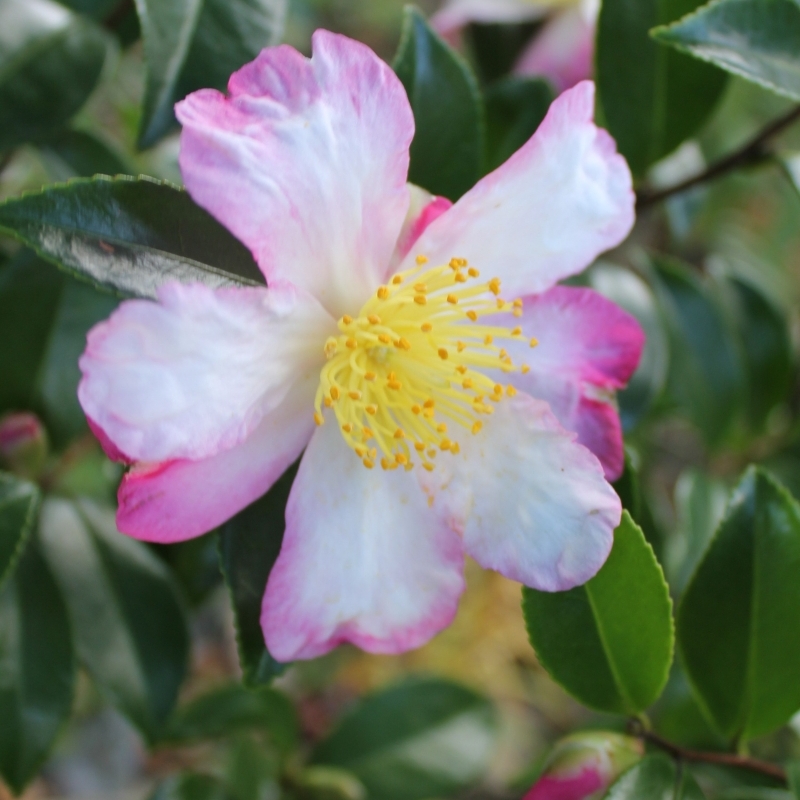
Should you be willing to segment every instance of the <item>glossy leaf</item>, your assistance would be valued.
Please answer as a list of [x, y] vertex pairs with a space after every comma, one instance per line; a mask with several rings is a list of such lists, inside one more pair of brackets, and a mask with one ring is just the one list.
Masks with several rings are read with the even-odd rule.
[[120, 534], [115, 529], [112, 512], [86, 502], [50, 498], [43, 504], [40, 528], [44, 553], [61, 587], [70, 613], [79, 657], [107, 697], [127, 715], [150, 740], [154, 740], [175, 704], [179, 687], [185, 675], [188, 661], [189, 639], [184, 611], [171, 577], [162, 563], [142, 544]]
[[49, 0], [4, 0], [0, 5], [0, 153], [28, 141], [43, 139], [63, 126], [85, 103], [100, 77], [106, 57], [106, 38], [100, 28], [86, 18], [73, 14], [63, 6]]
[[698, 130], [710, 115], [725, 86], [724, 73], [674, 50], [667, 50], [650, 38], [650, 30], [657, 25], [671, 22], [700, 6], [703, 0], [604, 0], [598, 24], [596, 67], [600, 100], [607, 126], [635, 174], [642, 176], [649, 166], [670, 153]]
[[0, 227], [37, 251], [44, 258], [99, 285], [137, 296], [155, 298], [160, 286], [169, 281], [202, 282], [214, 287], [264, 285], [264, 280], [247, 249], [208, 214], [197, 206], [186, 193], [168, 183], [146, 178], [119, 177], [114, 179], [101, 176], [91, 180], [76, 180], [0, 204]]
[[108, 18], [119, 6], [119, 0], [58, 0], [64, 5], [79, 13], [87, 15], [98, 21], [102, 21]]
[[131, 169], [111, 148], [99, 139], [84, 131], [74, 130], [64, 130], [47, 140], [40, 150], [47, 163], [50, 173], [56, 181], [64, 181], [74, 177], [91, 177], [97, 174], [112, 175], [130, 173]]
[[39, 489], [33, 484], [6, 473], [0, 472], [0, 588], [11, 574], [24, 549], [35, 523], [40, 497]]
[[659, 28], [652, 33], [658, 41], [674, 46], [680, 50], [792, 99], [800, 100], [800, 61], [797, 56], [800, 51], [800, 7], [795, 0], [716, 0], [705, 5], [696, 12], [671, 25]]
[[702, 280], [687, 266], [675, 260], [660, 259], [656, 265], [656, 288], [660, 306], [670, 337], [671, 357], [668, 390], [683, 412], [700, 430], [711, 445], [718, 444], [729, 431], [744, 402], [744, 369], [734, 341], [732, 328], [724, 317], [714, 284]]
[[715, 537], [684, 594], [678, 613], [679, 646], [686, 672], [706, 713], [726, 738], [742, 737], [747, 740], [777, 729], [800, 708], [800, 582], [796, 581], [800, 564], [800, 506], [776, 480], [762, 469], [750, 468], [737, 487]]
[[142, 147], [149, 147], [176, 125], [173, 109], [174, 104], [191, 92], [203, 88], [213, 88], [224, 91], [231, 74], [246, 63], [254, 59], [263, 48], [275, 44], [281, 37], [288, 0], [136, 0], [142, 30], [147, 66], [147, 83], [139, 140]]
[[284, 512], [297, 468], [292, 466], [279, 480], [267, 494], [234, 517], [220, 529], [220, 563], [230, 595], [235, 617], [238, 649], [245, 684], [254, 687], [270, 682], [286, 668], [274, 659], [266, 648], [260, 622], [262, 602], [269, 574], [280, 552], [285, 526]]
[[416, 132], [411, 148], [411, 162], [409, 180], [435, 194], [456, 200], [473, 186], [481, 175], [484, 144], [484, 128], [482, 102], [476, 79], [465, 61], [434, 32], [417, 9], [406, 7], [402, 36], [393, 67], [406, 89], [414, 112]]
[[44, 421], [55, 444], [59, 446], [87, 430], [85, 418], [77, 400], [76, 392], [79, 379], [78, 358], [85, 346], [86, 333], [95, 324], [109, 315], [117, 303], [115, 299], [69, 277], [28, 251], [23, 251], [0, 270], [0, 341], [14, 344], [0, 347], [0, 411], [23, 408], [36, 411]]
[[616, 781], [605, 796], [605, 800], [658, 800], [704, 800], [705, 796], [686, 766], [678, 766], [665, 755], [658, 754], [649, 756], [630, 769]]
[[163, 782], [150, 796], [149, 800], [236, 800], [220, 780], [212, 776], [187, 772], [172, 777]]
[[167, 738], [174, 741], [189, 741], [224, 737], [243, 730], [260, 730], [269, 734], [274, 745], [283, 753], [289, 753], [299, 742], [299, 724], [296, 712], [290, 700], [282, 693], [266, 687], [255, 690], [244, 689], [240, 684], [232, 684], [199, 697], [177, 712], [169, 727]]
[[554, 90], [545, 80], [513, 76], [500, 81], [489, 87], [485, 93], [486, 117], [486, 152], [484, 172], [489, 173], [501, 165], [531, 138], [543, 120], [554, 97]]
[[523, 608], [529, 637], [540, 662], [554, 679], [583, 704], [604, 711], [623, 714], [637, 714], [655, 702], [667, 682], [673, 651], [673, 630], [669, 592], [660, 567], [641, 530], [626, 511], [617, 529], [611, 554], [599, 573], [586, 584], [566, 592], [549, 593], [523, 588]]
[[0, 733], [0, 776], [18, 795], [35, 776], [51, 749], [58, 734], [70, 715], [76, 673], [67, 612], [59, 589], [35, 539], [28, 546], [14, 575], [0, 591]]
[[366, 787], [370, 798], [385, 800], [418, 800], [453, 793], [476, 782], [484, 773], [495, 737], [494, 712], [489, 700], [459, 685], [436, 679], [412, 680], [365, 698], [357, 708], [343, 719], [337, 729], [314, 750], [311, 763], [335, 766], [351, 771]]

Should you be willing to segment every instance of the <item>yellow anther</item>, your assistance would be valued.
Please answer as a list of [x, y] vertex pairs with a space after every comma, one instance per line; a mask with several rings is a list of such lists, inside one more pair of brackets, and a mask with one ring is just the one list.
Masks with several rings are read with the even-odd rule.
[[432, 399], [428, 399], [424, 402], [423, 407], [426, 409], [433, 409], [435, 406], [435, 401]]
[[464, 375], [468, 370], [468, 368], [464, 365], [457, 365], [456, 370], [459, 374]]
[[398, 465], [405, 465], [409, 462], [407, 456], [403, 453], [397, 453], [395, 456], [395, 460]]
[[352, 400], [357, 401], [361, 399], [362, 395], [360, 391], [356, 390], [352, 390], [348, 392], [348, 397]]
[[424, 452], [424, 451], [426, 447], [424, 443], [422, 442], [414, 442], [414, 447], [417, 452]]
[[428, 458], [435, 459], [438, 453], [438, 451], [432, 448], [427, 451]]
[[322, 415], [318, 412], [314, 412], [314, 420], [317, 426], [322, 426], [324, 423], [324, 419]]
[[383, 334], [379, 334], [378, 338], [381, 343], [386, 344], [391, 344], [391, 338], [388, 334], [382, 333]]
[[447, 431], [447, 426], [445, 423], [441, 423], [436, 426], [436, 428], [437, 432], [442, 433], [446, 433]]
[[373, 325], [380, 325], [382, 321], [380, 316], [376, 314], [370, 314], [368, 317], [368, 321]]
[[373, 382], [375, 381], [377, 377], [376, 373], [375, 373], [371, 371], [367, 371], [364, 375], [364, 379], [368, 381]]
[[346, 434], [350, 434], [353, 430], [353, 426], [349, 423], [346, 423], [342, 425], [342, 429]]
[[501, 348], [499, 352], [499, 357], [501, 361], [504, 361], [509, 359], [509, 357], [507, 351], [503, 348]]
[[324, 347], [324, 351], [327, 358], [331, 358], [338, 350], [338, 342], [331, 336], [326, 342]]
[[352, 349], [357, 349], [358, 345], [358, 343], [356, 339], [352, 338], [347, 338], [346, 343], [347, 348]]
[[451, 445], [450, 451], [452, 455], [457, 455], [460, 451], [460, 447], [458, 443], [459, 442], [453, 442]]
[[521, 327], [517, 326], [512, 330], [512, 334], [513, 336], [517, 336], [521, 335], [522, 331]]
[[355, 445], [354, 450], [359, 457], [364, 458], [368, 453], [368, 449], [360, 445]]
[[392, 279], [391, 283], [394, 285], [400, 285], [403, 281], [402, 277], [399, 275], [395, 275]]
[[381, 460], [381, 465], [384, 470], [388, 470], [392, 467], [392, 463], [387, 457], [383, 457]]
[[433, 419], [435, 413], [433, 409], [424, 409], [423, 412], [423, 416], [427, 419]]
[[395, 432], [394, 434], [394, 438], [397, 439], [404, 439], [405, 437], [405, 433], [402, 429], [398, 428]]
[[493, 393], [496, 395], [502, 395], [503, 391], [503, 387], [499, 384], [495, 384], [493, 388]]
[[451, 449], [452, 444], [450, 440], [446, 438], [444, 438], [440, 443], [440, 449], [443, 451], [447, 451]]
[[330, 397], [326, 396], [323, 399], [323, 404], [328, 408], [332, 408], [333, 404], [333, 402]]
[[488, 287], [491, 292], [496, 295], [499, 295], [500, 290], [501, 282], [499, 278], [494, 278], [488, 283]]
[[486, 335], [484, 339], [484, 344], [488, 346], [492, 344], [493, 342], [493, 336], [491, 335]]
[[376, 405], [371, 404], [364, 407], [367, 414], [374, 416], [376, 415], [378, 410]]
[[521, 368], [521, 373], [524, 374], [528, 374], [530, 371], [530, 366], [526, 364], [523, 364]]
[[432, 331], [433, 327], [431, 323], [427, 322], [426, 322], [421, 325], [421, 329], [423, 332], [428, 333]]
[[468, 280], [466, 276], [459, 272], [455, 274], [454, 278], [455, 282], [460, 283], [464, 283]]
[[513, 306], [516, 308], [523, 308], [523, 300], [519, 298], [518, 298], [513, 301]]
[[516, 388], [512, 385], [508, 385], [506, 389], [506, 393], [508, 397], [512, 397], [512, 398], [516, 396], [517, 392]]
[[474, 322], [478, 320], [478, 316], [476, 312], [472, 310], [466, 312], [466, 316], [472, 321]]
[[472, 431], [473, 435], [477, 435], [481, 430], [484, 424], [480, 421], [476, 421], [473, 425], [472, 427]]
[[415, 291], [421, 294], [425, 294], [428, 290], [427, 284], [423, 283], [418, 283], [413, 286]]
[[389, 288], [385, 286], [381, 286], [377, 291], [377, 295], [378, 299], [382, 300], [386, 300], [389, 296]]
[[407, 351], [411, 351], [411, 345], [409, 341], [405, 337], [401, 337], [396, 344], [397, 347], [403, 350]]
[[476, 278], [480, 276], [480, 274], [479, 270], [473, 267], [474, 268], [469, 268], [468, 273], [470, 277]]
[[498, 310], [502, 310], [504, 309], [506, 305], [506, 301], [500, 298], [498, 298], [496, 302], [496, 305]]
[[466, 390], [472, 389], [474, 385], [473, 379], [467, 378], [462, 382], [462, 387]]
[[522, 309], [517, 308], [515, 309], [514, 309], [512, 313], [515, 318], [520, 318], [524, 315]]
[[414, 302], [418, 305], [423, 306], [427, 305], [427, 297], [421, 294], [417, 294], [419, 295], [414, 296]]
[[423, 462], [422, 466], [426, 471], [431, 472], [435, 469], [435, 468], [434, 464], [427, 462]]
[[459, 301], [457, 296], [456, 295], [451, 293], [447, 295], [447, 302], [453, 305], [457, 305]]
[[461, 263], [461, 259], [457, 258], [452, 258], [449, 263], [449, 267], [454, 270], [460, 269], [462, 265]]
[[373, 469], [374, 467], [374, 463], [371, 459], [365, 458], [362, 463], [367, 469]]
[[535, 348], [539, 343], [538, 339], [534, 338], [531, 338], [530, 342], [530, 346], [531, 348]]
[[330, 389], [330, 395], [331, 399], [335, 401], [339, 399], [340, 395], [340, 389], [336, 386], [332, 386]]
[[411, 410], [414, 415], [418, 415], [420, 414], [422, 410], [419, 405], [414, 404], [413, 406], [412, 404]]
[[429, 259], [424, 255], [418, 255], [416, 258], [416, 263], [421, 266], [427, 263], [428, 263]]
[[396, 380], [391, 380], [387, 382], [387, 387], [395, 391], [399, 391], [402, 390], [402, 383]]
[[362, 437], [363, 441], [368, 441], [373, 438], [374, 438], [374, 434], [370, 428], [364, 427], [362, 431]]
[[439, 357], [443, 360], [447, 360], [449, 356], [449, 355], [448, 351], [444, 348], [440, 348], [439, 347], [438, 352]]
[[342, 324], [345, 325], [349, 325], [353, 323], [353, 318], [349, 315], [344, 315], [341, 320]]

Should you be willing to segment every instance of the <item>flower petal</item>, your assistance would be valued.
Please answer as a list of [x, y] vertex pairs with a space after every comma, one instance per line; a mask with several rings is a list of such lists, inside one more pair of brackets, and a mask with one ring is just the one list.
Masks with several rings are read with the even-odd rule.
[[624, 158], [617, 153], [613, 138], [593, 124], [594, 84], [586, 81], [557, 97], [535, 135], [502, 166], [481, 181], [451, 209], [430, 225], [406, 258], [405, 265], [410, 266], [417, 255], [425, 255], [435, 264], [447, 263], [453, 257], [466, 258], [488, 277], [500, 277], [504, 297], [510, 298], [543, 292], [560, 280], [585, 268], [601, 253], [623, 241], [633, 225], [635, 201], [631, 175]]
[[[613, 393], [626, 385], [638, 365], [645, 342], [644, 333], [636, 319], [618, 306], [591, 289], [557, 286], [542, 295], [525, 298], [523, 316], [520, 321], [525, 341], [506, 347], [516, 364], [529, 364], [530, 372], [508, 376], [516, 387], [532, 396], [546, 401], [564, 428], [578, 433], [578, 441], [592, 451], [602, 462], [608, 480], [616, 480], [625, 466], [622, 431]], [[532, 351], [527, 342], [534, 337], [540, 343]]]
[[500, 403], [479, 434], [460, 439], [461, 454], [439, 458], [436, 471], [419, 476], [438, 514], [463, 535], [465, 551], [485, 568], [496, 570], [507, 577], [543, 591], [562, 591], [579, 585], [593, 577], [605, 561], [613, 543], [613, 532], [622, 517], [619, 497], [604, 479], [601, 465], [591, 452], [574, 441], [575, 435], [565, 431], [544, 402], [521, 394]]
[[594, 68], [594, 49], [595, 31], [599, 7], [597, 0], [591, 0], [575, 7], [566, 9], [546, 24], [523, 54], [513, 71], [520, 75], [539, 75], [547, 77], [559, 92], [569, 89], [581, 81], [592, 77]]
[[281, 402], [296, 379], [315, 371], [324, 363], [323, 346], [327, 336], [336, 331], [335, 323], [312, 297], [288, 284], [266, 288], [214, 290], [201, 284], [183, 285], [175, 283], [162, 287], [158, 302], [135, 300], [123, 303], [108, 320], [90, 331], [86, 350], [79, 363], [83, 374], [78, 397], [95, 430], [101, 431], [107, 447], [111, 445], [129, 461], [161, 462], [176, 459], [202, 459], [240, 443], [257, 427], [263, 416]]
[[313, 434], [313, 401], [318, 379], [312, 375], [296, 384], [279, 406], [264, 417], [258, 427], [239, 445], [200, 461], [179, 460], [156, 465], [136, 465], [124, 478], [120, 487], [117, 523], [119, 530], [140, 540], [164, 543], [172, 543], [196, 537], [214, 529], [264, 494], [292, 463], [297, 459]]
[[313, 38], [313, 57], [310, 61], [288, 45], [267, 49], [230, 78], [228, 98], [211, 89], [194, 93], [177, 105], [176, 113], [183, 124], [180, 164], [189, 194], [250, 248], [269, 281], [287, 280], [313, 293], [334, 316], [356, 311], [384, 277], [409, 204], [406, 182], [414, 120], [405, 90], [391, 69], [365, 45], [326, 31], [317, 31]]
[[413, 184], [409, 184], [410, 196], [410, 205], [397, 243], [392, 261], [392, 267], [395, 268], [405, 257], [424, 232], [432, 223], [454, 205], [448, 198], [433, 195], [427, 191]]
[[399, 653], [422, 645], [453, 620], [463, 587], [463, 552], [460, 537], [430, 513], [425, 496], [410, 473], [367, 470], [345, 443], [336, 425], [329, 422], [316, 432], [302, 461], [286, 508], [286, 529], [282, 550], [269, 578], [262, 611], [262, 625], [269, 650], [279, 661], [314, 658], [347, 641], [373, 653]]

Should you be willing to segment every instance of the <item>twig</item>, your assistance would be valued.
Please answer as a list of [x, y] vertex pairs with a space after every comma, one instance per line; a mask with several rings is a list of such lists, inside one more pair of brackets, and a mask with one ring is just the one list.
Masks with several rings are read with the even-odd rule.
[[728, 753], [720, 753], [691, 750], [672, 743], [653, 732], [642, 729], [639, 724], [635, 722], [634, 735], [660, 748], [676, 759], [689, 762], [713, 764], [738, 768], [762, 774], [782, 782], [787, 783], [787, 773], [778, 765], [760, 760]]
[[652, 192], [639, 192], [637, 205], [640, 210], [646, 208], [701, 184], [709, 182], [735, 169], [752, 166], [763, 162], [772, 156], [767, 145], [771, 139], [800, 119], [800, 107], [796, 107], [786, 114], [769, 125], [739, 149], [711, 166], [702, 173], [671, 187]]

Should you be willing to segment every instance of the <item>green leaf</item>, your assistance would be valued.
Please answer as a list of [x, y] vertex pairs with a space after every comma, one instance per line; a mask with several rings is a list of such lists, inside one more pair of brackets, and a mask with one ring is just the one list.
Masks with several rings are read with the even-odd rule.
[[235, 800], [220, 779], [211, 776], [187, 772], [169, 778], [161, 784], [150, 797], [149, 800]]
[[186, 741], [221, 738], [243, 730], [260, 730], [269, 734], [274, 745], [284, 754], [290, 753], [299, 743], [299, 722], [293, 705], [285, 695], [266, 686], [253, 691], [244, 688], [239, 684], [232, 684], [201, 696], [179, 710], [171, 722], [166, 737], [172, 741]]
[[660, 754], [648, 756], [625, 773], [614, 783], [605, 796], [605, 800], [705, 800], [705, 796], [689, 771], [683, 766], [677, 766], [666, 756]]
[[0, 472], [0, 588], [11, 574], [24, 549], [34, 525], [41, 496], [38, 488], [33, 484], [6, 473]]
[[43, 139], [65, 125], [85, 103], [100, 77], [106, 57], [106, 35], [90, 20], [72, 13], [62, 6], [49, 0], [4, 0], [0, 5], [0, 152], [11, 149], [27, 141]]
[[689, 267], [673, 259], [660, 258], [656, 261], [655, 286], [662, 314], [670, 336], [671, 355], [668, 391], [688, 418], [698, 427], [710, 444], [717, 445], [723, 440], [743, 405], [744, 397], [744, 372], [732, 329], [723, 314], [713, 283], [701, 280]]
[[0, 591], [0, 729], [0, 775], [16, 794], [21, 794], [26, 784], [34, 778], [53, 745], [56, 737], [70, 715], [76, 674], [69, 621], [60, 592], [34, 538], [29, 544], [14, 575]]
[[76, 395], [79, 378], [78, 359], [85, 346], [86, 332], [95, 324], [109, 315], [117, 303], [115, 299], [69, 277], [27, 251], [23, 251], [0, 270], [0, 339], [4, 344], [0, 349], [0, 411], [12, 409], [28, 409], [36, 411], [43, 419], [56, 446], [61, 446], [88, 429]]
[[41, 514], [40, 531], [44, 553], [61, 587], [70, 613], [79, 658], [109, 699], [134, 722], [150, 741], [156, 739], [164, 722], [172, 711], [188, 664], [189, 638], [184, 610], [172, 578], [160, 560], [144, 545], [118, 533], [114, 525], [113, 513], [88, 502], [50, 498], [44, 503]]
[[688, 677], [711, 721], [725, 737], [750, 739], [772, 731], [786, 722], [800, 707], [800, 583], [796, 578], [800, 567], [800, 506], [778, 482], [762, 469], [750, 467], [736, 488], [725, 516], [707, 552], [685, 592], [678, 613], [678, 643]]
[[74, 177], [91, 177], [98, 174], [111, 175], [130, 173], [130, 167], [101, 140], [86, 132], [77, 130], [64, 130], [51, 137], [41, 146], [40, 151], [48, 166], [49, 171], [56, 181], [65, 181]]
[[660, 567], [641, 530], [625, 510], [620, 526], [615, 530], [613, 551], [599, 573], [586, 584], [566, 592], [549, 593], [523, 588], [523, 608], [529, 637], [541, 663], [553, 678], [574, 697], [587, 706], [612, 713], [637, 714], [655, 702], [666, 684], [672, 659], [674, 638], [669, 592]]
[[484, 170], [487, 174], [500, 166], [531, 138], [543, 120], [554, 97], [554, 91], [548, 82], [540, 79], [512, 76], [499, 81], [488, 88], [485, 93], [486, 117], [486, 151]]
[[246, 248], [208, 214], [193, 202], [187, 193], [167, 183], [145, 178], [99, 176], [90, 180], [78, 179], [0, 204], [0, 227], [57, 265], [105, 287], [143, 297], [155, 298], [159, 287], [168, 281], [201, 282], [213, 287], [264, 285], [264, 279]]
[[174, 104], [191, 92], [203, 88], [213, 88], [224, 91], [231, 74], [246, 63], [254, 59], [263, 48], [277, 43], [282, 33], [288, 2], [284, 0], [136, 0], [143, 35], [147, 70], [147, 83], [139, 137], [140, 147], [148, 147], [154, 144], [176, 124], [173, 109]]
[[692, 59], [674, 50], [666, 49], [651, 39], [649, 32], [654, 26], [673, 21], [700, 5], [703, 0], [604, 0], [598, 24], [596, 68], [600, 99], [607, 126], [635, 174], [643, 175], [648, 167], [677, 148], [681, 143], [697, 132], [710, 115], [725, 86], [725, 74], [715, 68]]
[[705, 5], [696, 12], [671, 25], [657, 28], [653, 33], [655, 39], [787, 97], [800, 101], [800, 5], [794, 0], [716, 0]]
[[796, 761], [789, 762], [786, 766], [789, 787], [791, 791], [796, 798], [800, 798], [800, 761]]
[[415, 679], [365, 698], [357, 708], [343, 719], [335, 731], [314, 750], [311, 763], [340, 767], [353, 773], [367, 788], [369, 797], [384, 800], [418, 800], [453, 793], [469, 786], [482, 777], [487, 766], [495, 736], [494, 711], [489, 700], [459, 685], [438, 679]]
[[286, 668], [277, 662], [266, 649], [260, 622], [262, 602], [269, 574], [279, 554], [285, 528], [284, 512], [296, 471], [296, 465], [287, 471], [266, 494], [220, 528], [220, 563], [230, 595], [235, 617], [239, 657], [245, 684], [254, 687], [269, 683]]
[[416, 123], [416, 134], [412, 143], [409, 180], [433, 193], [455, 201], [472, 187], [481, 176], [484, 144], [483, 108], [477, 82], [466, 62], [434, 32], [417, 8], [406, 7], [401, 40], [393, 67], [408, 92]]
[[58, 0], [61, 4], [66, 6], [79, 13], [89, 16], [98, 21], [102, 21], [109, 17], [120, 5], [119, 0]]
[[164, 561], [168, 564], [179, 583], [183, 593], [193, 607], [199, 606], [222, 581], [218, 554], [219, 546], [217, 532], [212, 532], [202, 536], [169, 545], [152, 545]]

